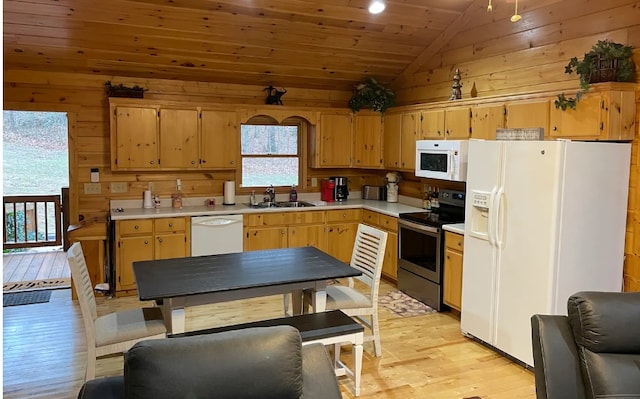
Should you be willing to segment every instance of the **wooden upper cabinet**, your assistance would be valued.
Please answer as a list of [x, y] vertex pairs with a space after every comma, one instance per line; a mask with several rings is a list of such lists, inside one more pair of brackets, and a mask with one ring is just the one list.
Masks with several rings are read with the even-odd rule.
[[586, 92], [578, 103], [575, 110], [570, 109], [564, 110], [556, 109], [554, 103], [550, 104], [550, 137], [555, 138], [561, 138], [591, 140], [633, 140], [635, 133], [635, 94], [633, 90], [625, 91], [612, 90], [600, 92]]
[[152, 106], [122, 106], [110, 105], [111, 118], [110, 131], [111, 139], [111, 170], [142, 170], [159, 168], [158, 139], [159, 120], [158, 115], [158, 107]]
[[495, 140], [496, 136], [496, 129], [505, 127], [505, 108], [504, 104], [491, 104], [487, 105], [479, 105], [472, 108], [471, 127], [470, 138], [480, 139]]
[[236, 112], [232, 111], [214, 110], [209, 110], [203, 109], [201, 112], [201, 154], [200, 167], [204, 169], [235, 169], [238, 165], [239, 146], [240, 130], [238, 125]]
[[445, 110], [444, 124], [445, 130], [445, 139], [469, 139], [471, 128], [471, 112], [469, 107], [450, 107]]
[[312, 145], [312, 151], [313, 167], [319, 168], [326, 167], [351, 167], [351, 160], [353, 137], [353, 114], [349, 111], [330, 111], [320, 113], [314, 134], [315, 136]]
[[434, 110], [422, 111], [421, 133], [418, 137], [422, 139], [445, 139], [445, 109], [436, 109]]
[[160, 169], [199, 169], [199, 142], [198, 138], [199, 126], [199, 112], [195, 107], [191, 109], [160, 108], [160, 127], [159, 131], [160, 151]]
[[545, 137], [549, 137], [549, 107], [550, 101], [547, 99], [542, 99], [540, 100], [526, 100], [510, 102], [506, 103], [506, 122], [505, 126], [508, 128], [543, 128]]
[[383, 125], [383, 144], [384, 152], [383, 156], [384, 162], [384, 167], [390, 169], [399, 169], [401, 164], [401, 138], [402, 118], [402, 114], [393, 114], [385, 113]]
[[401, 161], [400, 170], [415, 171], [416, 142], [420, 137], [421, 115], [420, 110], [415, 112], [402, 113], [401, 130], [401, 137], [400, 141], [401, 145]]
[[383, 155], [382, 148], [383, 128], [382, 117], [379, 113], [371, 114], [367, 114], [360, 112], [355, 115], [354, 146], [353, 156], [354, 162], [353, 167], [360, 168], [383, 168]]

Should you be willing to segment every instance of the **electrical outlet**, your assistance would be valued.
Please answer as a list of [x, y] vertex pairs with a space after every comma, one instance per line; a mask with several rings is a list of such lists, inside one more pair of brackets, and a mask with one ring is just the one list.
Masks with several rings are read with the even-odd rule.
[[84, 193], [87, 194], [101, 194], [101, 183], [84, 183]]
[[313, 187], [317, 187], [318, 183], [317, 178], [313, 177], [312, 179], [311, 177], [311, 186]]
[[125, 193], [129, 190], [128, 189], [127, 183], [121, 182], [111, 182], [110, 185], [110, 189], [111, 193]]

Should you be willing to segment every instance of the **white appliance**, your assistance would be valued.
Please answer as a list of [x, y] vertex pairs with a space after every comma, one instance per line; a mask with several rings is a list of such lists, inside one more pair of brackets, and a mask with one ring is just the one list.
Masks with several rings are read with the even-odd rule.
[[468, 140], [418, 140], [416, 143], [416, 162], [415, 175], [419, 177], [458, 181], [465, 181], [467, 172], [467, 158]]
[[191, 218], [191, 256], [211, 255], [242, 252], [243, 250], [243, 215], [199, 216]]
[[462, 291], [461, 330], [528, 365], [533, 366], [530, 319], [533, 314], [566, 314], [567, 298], [574, 293], [583, 290], [622, 291], [622, 282], [631, 143], [619, 143], [558, 141], [471, 141], [469, 146]]

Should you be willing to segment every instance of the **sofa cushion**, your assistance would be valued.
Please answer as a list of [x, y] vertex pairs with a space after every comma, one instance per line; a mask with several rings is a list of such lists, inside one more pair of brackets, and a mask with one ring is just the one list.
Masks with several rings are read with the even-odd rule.
[[568, 315], [579, 354], [582, 373], [585, 383], [587, 396], [593, 398], [621, 398], [640, 397], [640, 293], [580, 292], [570, 297], [568, 301]]
[[125, 394], [128, 399], [152, 398], [157, 399], [230, 398], [258, 399], [299, 399], [303, 393], [301, 340], [298, 331], [289, 325], [276, 327], [255, 328], [212, 334], [171, 339], [143, 341], [133, 346], [125, 356]]

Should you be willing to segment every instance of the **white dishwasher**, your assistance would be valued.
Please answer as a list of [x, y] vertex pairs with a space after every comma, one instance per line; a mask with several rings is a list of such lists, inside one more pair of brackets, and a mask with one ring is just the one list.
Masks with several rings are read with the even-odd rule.
[[211, 255], [242, 252], [243, 248], [243, 215], [238, 214], [232, 215], [223, 215], [197, 216], [191, 218], [191, 256]]

